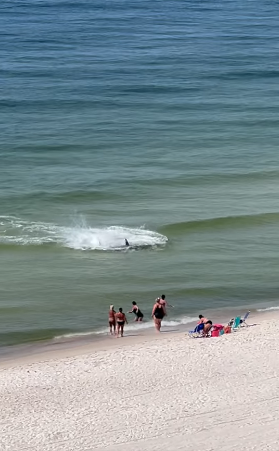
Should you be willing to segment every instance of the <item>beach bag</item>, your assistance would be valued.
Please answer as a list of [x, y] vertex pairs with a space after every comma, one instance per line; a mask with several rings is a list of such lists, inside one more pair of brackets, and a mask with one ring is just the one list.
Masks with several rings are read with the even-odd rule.
[[215, 324], [213, 327], [211, 334], [211, 337], [218, 337], [220, 334], [221, 330], [223, 330], [223, 325], [219, 324]]
[[225, 328], [224, 326], [224, 333], [226, 334], [231, 333], [231, 327], [230, 326], [226, 326]]
[[218, 337], [219, 335], [219, 330], [218, 329], [214, 330], [214, 328], [211, 333], [211, 337]]

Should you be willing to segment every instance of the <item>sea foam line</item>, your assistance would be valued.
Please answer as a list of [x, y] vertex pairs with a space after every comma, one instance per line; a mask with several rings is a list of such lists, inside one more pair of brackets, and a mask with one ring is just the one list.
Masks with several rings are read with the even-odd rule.
[[[68, 338], [75, 338], [87, 336], [98, 335], [103, 335], [108, 334], [108, 326], [99, 330], [94, 331], [90, 331], [71, 333], [64, 334], [54, 337], [55, 340], [58, 340]], [[178, 327], [182, 325], [186, 325], [196, 321], [196, 318], [192, 317], [182, 317], [181, 319], [167, 320], [162, 322], [162, 327]], [[127, 325], [125, 325], [125, 331], [137, 331], [149, 329], [154, 327], [153, 321], [148, 321], [146, 322], [138, 323], [136, 322], [130, 323]]]
[[265, 308], [257, 309], [257, 312], [271, 311], [275, 310], [279, 310], [279, 306], [275, 306], [273, 307], [269, 307]]

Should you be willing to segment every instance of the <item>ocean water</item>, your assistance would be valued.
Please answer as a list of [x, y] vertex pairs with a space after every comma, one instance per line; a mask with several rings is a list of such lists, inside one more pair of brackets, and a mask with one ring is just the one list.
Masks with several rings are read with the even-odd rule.
[[[137, 301], [145, 314], [145, 327], [149, 327], [150, 315], [154, 298], [164, 292], [175, 308], [169, 311], [168, 325], [185, 324], [202, 311], [229, 309], [240, 310], [248, 305], [258, 309], [278, 307], [279, 165], [278, 34], [277, 3], [272, 1], [206, 1], [58, 0], [2, 0], [0, 7], [1, 41], [0, 160], [0, 345], [3, 346], [64, 336], [105, 332], [107, 325], [107, 311], [110, 303], [128, 310], [133, 300]], [[124, 248], [125, 237], [132, 247]]]

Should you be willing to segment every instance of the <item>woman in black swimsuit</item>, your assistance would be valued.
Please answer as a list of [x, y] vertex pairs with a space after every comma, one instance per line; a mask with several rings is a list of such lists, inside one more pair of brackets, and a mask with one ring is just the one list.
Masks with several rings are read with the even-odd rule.
[[141, 322], [143, 318], [144, 315], [143, 314], [137, 305], [138, 304], [134, 301], [133, 300], [132, 305], [133, 305], [132, 310], [127, 313], [134, 313], [135, 315], [135, 321], [137, 322]]
[[153, 307], [152, 314], [153, 320], [154, 318], [154, 323], [156, 331], [160, 332], [162, 319], [163, 319], [166, 314], [166, 311], [164, 305], [161, 304], [160, 299], [161, 298], [157, 298]]

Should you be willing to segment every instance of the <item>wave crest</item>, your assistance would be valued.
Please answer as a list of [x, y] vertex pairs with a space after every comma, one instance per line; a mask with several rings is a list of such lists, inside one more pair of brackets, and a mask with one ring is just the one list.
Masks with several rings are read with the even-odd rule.
[[239, 228], [244, 229], [244, 228], [259, 227], [267, 225], [279, 224], [279, 212], [271, 212], [267, 213], [234, 216], [218, 217], [208, 218], [183, 222], [170, 224], [164, 226], [160, 228], [161, 232], [174, 235], [183, 235], [187, 233], [205, 232], [219, 230], [223, 230]]
[[279, 306], [273, 306], [275, 307], [270, 307], [257, 309], [257, 312], [265, 312], [270, 311], [279, 310]]

